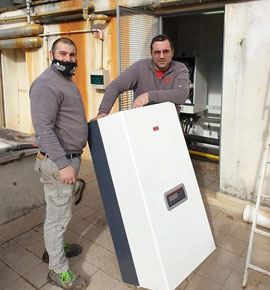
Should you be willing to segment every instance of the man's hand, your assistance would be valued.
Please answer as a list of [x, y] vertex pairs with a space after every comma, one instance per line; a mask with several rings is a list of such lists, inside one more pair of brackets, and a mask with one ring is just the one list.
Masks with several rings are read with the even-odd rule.
[[91, 121], [89, 122], [94, 121], [100, 118], [107, 116], [109, 114], [103, 113], [98, 114], [95, 118], [94, 118], [90, 120]]
[[76, 180], [76, 173], [71, 165], [69, 165], [59, 170], [59, 176], [62, 183], [67, 184], [75, 184]]
[[149, 100], [148, 93], [144, 93], [140, 95], [134, 100], [132, 107], [132, 108], [136, 108], [141, 107], [149, 103]]

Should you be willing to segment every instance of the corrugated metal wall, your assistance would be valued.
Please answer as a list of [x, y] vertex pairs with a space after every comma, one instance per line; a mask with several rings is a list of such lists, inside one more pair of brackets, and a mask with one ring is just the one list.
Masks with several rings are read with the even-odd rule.
[[[160, 26], [161, 19], [157, 16], [149, 14], [145, 12], [127, 8], [119, 7], [118, 11], [119, 23], [119, 45], [118, 43], [119, 51], [119, 72], [123, 71], [132, 64], [138, 60], [150, 57], [150, 47], [151, 41], [153, 37], [159, 34]], [[120, 103], [119, 110], [126, 110], [131, 108], [133, 101], [133, 91], [129, 91], [124, 93], [120, 96]]]

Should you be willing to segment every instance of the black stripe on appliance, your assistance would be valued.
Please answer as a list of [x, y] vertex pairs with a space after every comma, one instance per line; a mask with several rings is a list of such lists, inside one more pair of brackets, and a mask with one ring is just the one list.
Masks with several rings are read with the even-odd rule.
[[139, 286], [138, 278], [137, 275], [132, 256], [123, 222], [112, 179], [106, 155], [98, 124], [98, 121], [93, 121], [88, 123], [88, 142], [100, 191], [107, 219], [111, 233], [123, 281], [127, 283]]

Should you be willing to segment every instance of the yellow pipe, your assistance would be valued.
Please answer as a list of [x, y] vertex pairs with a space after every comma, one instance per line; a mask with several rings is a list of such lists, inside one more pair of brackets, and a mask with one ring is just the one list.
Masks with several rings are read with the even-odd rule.
[[218, 156], [211, 154], [200, 152], [192, 150], [189, 150], [190, 155], [191, 154], [200, 156], [209, 158], [217, 160], [219, 160], [219, 156]]
[[24, 38], [20, 38], [12, 39], [0, 40], [0, 49], [6, 49], [23, 48], [32, 48], [41, 47], [43, 43], [43, 39], [40, 37], [28, 37]]
[[48, 12], [41, 12], [36, 14], [32, 14], [31, 17], [35, 18], [39, 18], [45, 16], [49, 16], [54, 15], [52, 16], [66, 14], [71, 14], [75, 12], [83, 12], [83, 8], [64, 8], [64, 9]]
[[111, 17], [107, 16], [108, 15], [98, 14], [90, 14], [89, 16], [90, 20], [94, 21], [97, 20], [103, 20], [107, 21], [107, 22], [111, 20]]
[[4, 39], [21, 37], [28, 36], [36, 35], [40, 34], [44, 32], [44, 29], [42, 25], [36, 24], [30, 24], [32, 25], [27, 25], [19, 27], [10, 28], [8, 29], [4, 29], [0, 30], [0, 39]]

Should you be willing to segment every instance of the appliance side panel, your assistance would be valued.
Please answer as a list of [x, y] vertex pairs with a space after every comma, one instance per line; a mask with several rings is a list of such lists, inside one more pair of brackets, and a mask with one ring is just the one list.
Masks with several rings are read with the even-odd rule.
[[106, 215], [113, 241], [123, 281], [135, 285], [139, 286], [138, 278], [134, 264], [133, 259], [121, 213], [116, 195], [117, 195], [113, 182], [111, 172], [100, 131], [97, 120], [89, 123], [89, 129], [88, 140], [93, 162], [98, 183]]

